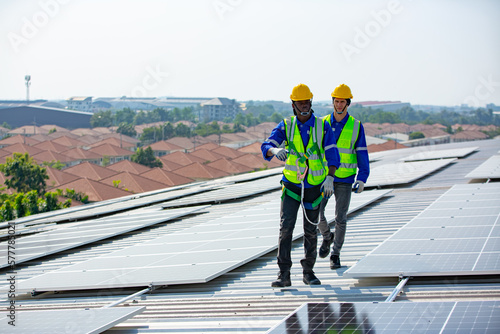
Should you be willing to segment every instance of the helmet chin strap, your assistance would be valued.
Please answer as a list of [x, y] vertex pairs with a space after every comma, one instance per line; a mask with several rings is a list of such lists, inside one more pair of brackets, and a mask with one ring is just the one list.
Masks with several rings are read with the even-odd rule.
[[298, 111], [299, 111], [300, 115], [303, 116], [308, 116], [311, 112], [312, 108], [308, 108], [310, 109], [306, 112], [301, 111], [297, 106], [295, 103], [295, 101], [293, 101], [294, 108]]

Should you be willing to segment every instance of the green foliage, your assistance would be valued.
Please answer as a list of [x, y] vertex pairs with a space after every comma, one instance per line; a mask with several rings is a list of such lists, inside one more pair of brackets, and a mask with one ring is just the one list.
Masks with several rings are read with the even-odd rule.
[[138, 148], [136, 152], [131, 158], [132, 161], [152, 168], [156, 167], [160, 167], [160, 169], [163, 165], [161, 161], [157, 158], [154, 155], [154, 153], [150, 146], [145, 149], [139, 148]]
[[57, 129], [55, 128], [53, 128], [49, 130], [48, 134], [51, 134], [57, 132]]
[[46, 169], [36, 164], [28, 154], [14, 153], [12, 157], [6, 157], [6, 163], [0, 165], [0, 170], [7, 178], [4, 183], [8, 187], [14, 189], [18, 192], [27, 192], [31, 190], [35, 190], [41, 193], [45, 192], [46, 185], [45, 180], [49, 178], [47, 174]]
[[3, 221], [9, 221], [15, 219], [14, 209], [10, 200], [5, 200], [7, 201], [4, 201], [0, 208], [0, 217], [2, 220]]
[[69, 189], [67, 188], [65, 192], [61, 195], [71, 200], [75, 200], [84, 203], [84, 204], [89, 203], [88, 196], [83, 193], [79, 192], [77, 192], [73, 189]]
[[97, 112], [93, 114], [90, 120], [91, 127], [112, 127], [114, 118], [110, 110], [105, 110], [107, 111]]
[[130, 124], [132, 125], [135, 117], [137, 113], [129, 108], [125, 108], [123, 109], [118, 111], [114, 114], [114, 118], [115, 124], [119, 124], [123, 123]]
[[5, 128], [11, 130], [9, 129], [13, 129], [12, 128], [9, 124], [4, 121], [1, 126]]
[[54, 161], [54, 160], [50, 162], [44, 162], [42, 163], [44, 166], [54, 168], [58, 170], [62, 170], [66, 165], [62, 163], [58, 160], [59, 161]]
[[410, 133], [409, 138], [411, 140], [423, 138], [425, 138], [425, 135], [421, 132], [418, 131]]
[[103, 155], [102, 161], [102, 165], [105, 167], [109, 165], [110, 163], [110, 156], [106, 155]]
[[117, 188], [119, 188], [119, 186], [121, 182], [121, 180], [113, 180], [112, 182], [114, 187]]
[[125, 122], [121, 122], [118, 127], [116, 131], [118, 133], [132, 137], [135, 137], [137, 134], [133, 124], [130, 124]]

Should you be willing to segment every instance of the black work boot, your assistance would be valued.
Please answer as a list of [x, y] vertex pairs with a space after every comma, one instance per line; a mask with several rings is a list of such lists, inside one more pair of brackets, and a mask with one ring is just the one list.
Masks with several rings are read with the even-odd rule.
[[330, 239], [326, 240], [328, 239], [323, 238], [323, 241], [321, 246], [319, 250], [319, 257], [321, 258], [325, 258], [330, 252], [330, 247], [334, 239], [334, 234], [332, 231], [330, 234]]
[[330, 258], [330, 267], [332, 270], [335, 269], [340, 268], [341, 266], [339, 255], [332, 255]]
[[316, 277], [313, 271], [308, 271], [303, 273], [303, 280], [304, 284], [309, 285], [319, 285], [321, 284], [320, 280]]
[[278, 275], [278, 279], [271, 284], [272, 287], [284, 287], [291, 286], [291, 284], [290, 271], [283, 271], [285, 272], [280, 271]]

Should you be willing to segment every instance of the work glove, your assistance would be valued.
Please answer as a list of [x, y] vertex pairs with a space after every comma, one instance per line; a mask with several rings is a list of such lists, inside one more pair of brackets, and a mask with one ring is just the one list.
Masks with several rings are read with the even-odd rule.
[[354, 183], [353, 188], [355, 191], [355, 193], [361, 193], [364, 189], [364, 185], [366, 184], [362, 181], [358, 180]]
[[278, 160], [282, 161], [286, 161], [288, 155], [288, 151], [286, 149], [282, 148], [273, 148], [275, 147], [269, 149], [269, 151], [274, 155], [275, 155]]
[[334, 179], [331, 175], [327, 175], [326, 179], [325, 180], [322, 185], [322, 188], [324, 192], [324, 197], [328, 198], [332, 196], [334, 189]]

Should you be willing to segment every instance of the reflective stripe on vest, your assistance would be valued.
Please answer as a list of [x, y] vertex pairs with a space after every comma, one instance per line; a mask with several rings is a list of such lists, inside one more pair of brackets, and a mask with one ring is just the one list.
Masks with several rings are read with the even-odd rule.
[[[350, 115], [348, 119], [344, 126], [340, 135], [337, 141], [337, 147], [339, 152], [340, 158], [340, 164], [339, 168], [335, 171], [335, 176], [340, 178], [344, 178], [348, 177], [357, 173], [357, 157], [356, 152], [354, 146], [359, 134], [360, 122]], [[331, 113], [324, 118], [331, 124]]]
[[312, 185], [317, 185], [322, 183], [326, 176], [327, 172], [323, 164], [324, 156], [324, 149], [322, 148], [324, 129], [324, 120], [315, 117], [315, 126], [310, 128], [310, 138], [306, 149], [304, 152], [304, 146], [300, 132], [298, 128], [296, 116], [293, 116], [289, 119], [285, 119], [286, 147], [290, 153], [285, 163], [285, 167], [283, 173], [287, 180], [296, 184], [300, 184], [299, 173], [303, 175], [306, 171], [306, 166], [308, 166], [307, 175], [307, 182]]

